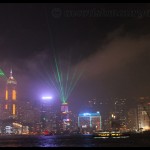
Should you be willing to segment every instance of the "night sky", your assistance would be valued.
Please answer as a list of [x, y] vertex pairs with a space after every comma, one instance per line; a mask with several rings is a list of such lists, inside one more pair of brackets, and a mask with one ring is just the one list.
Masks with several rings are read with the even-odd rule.
[[[84, 70], [84, 73], [69, 98], [68, 102], [78, 109], [84, 106], [86, 102], [94, 98], [98, 100], [113, 97], [127, 97], [150, 96], [150, 4], [88, 4], [54, 4], [38, 3], [11, 4], [0, 3], [0, 67], [8, 77], [9, 75], [10, 68], [12, 68], [14, 77], [18, 83], [18, 97], [21, 99], [40, 99], [43, 94], [51, 94], [57, 100], [57, 95], [50, 82], [49, 77], [51, 62], [54, 53], [62, 57], [66, 56], [70, 54], [72, 59], [71, 60], [72, 69], [77, 66], [80, 70]], [[0, 87], [2, 90], [2, 83]]]

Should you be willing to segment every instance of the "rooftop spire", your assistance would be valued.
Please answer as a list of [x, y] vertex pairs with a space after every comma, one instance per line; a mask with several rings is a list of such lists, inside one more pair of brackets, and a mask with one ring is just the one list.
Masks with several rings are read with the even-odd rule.
[[12, 79], [12, 67], [10, 70], [10, 76]]
[[12, 73], [12, 67], [10, 70], [10, 75], [7, 81], [7, 84], [17, 84], [16, 80], [13, 78]]

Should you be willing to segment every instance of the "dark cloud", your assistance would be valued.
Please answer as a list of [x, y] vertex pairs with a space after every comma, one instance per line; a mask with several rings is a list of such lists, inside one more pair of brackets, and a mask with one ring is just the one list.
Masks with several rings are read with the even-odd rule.
[[136, 59], [141, 56], [141, 54], [148, 50], [150, 47], [150, 42], [149, 44], [150, 36], [143, 36], [136, 38], [128, 36], [123, 37], [119, 36], [114, 36], [109, 42], [104, 45], [102, 49], [98, 50], [98, 51], [87, 58], [83, 60], [78, 65], [78, 67], [82, 68], [81, 71], [84, 67], [85, 69], [85, 78], [89, 79], [92, 78], [99, 77], [103, 78], [115, 71], [116, 73], [117, 71], [117, 70], [123, 67], [127, 64], [134, 62], [135, 60]]
[[[80, 70], [84, 70], [84, 75], [82, 76], [82, 80], [80, 85], [76, 91], [85, 98], [89, 97], [93, 98], [94, 97], [100, 98], [101, 97], [113, 97], [117, 96], [126, 97], [134, 97], [142, 95], [149, 95], [149, 77], [150, 73], [149, 70], [150, 60], [149, 62], [150, 55], [149, 51], [150, 47], [150, 37], [147, 33], [146, 35], [134, 36], [130, 33], [123, 35], [124, 29], [125, 28], [121, 27], [108, 34], [107, 38], [105, 40], [104, 44], [94, 53], [87, 58], [81, 61], [77, 66]], [[82, 89], [84, 90], [81, 93], [80, 90]]]

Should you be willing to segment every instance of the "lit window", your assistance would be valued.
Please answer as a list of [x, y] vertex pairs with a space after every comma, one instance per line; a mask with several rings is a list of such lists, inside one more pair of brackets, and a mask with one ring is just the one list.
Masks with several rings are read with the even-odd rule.
[[8, 100], [8, 90], [6, 90], [5, 96], [5, 100]]

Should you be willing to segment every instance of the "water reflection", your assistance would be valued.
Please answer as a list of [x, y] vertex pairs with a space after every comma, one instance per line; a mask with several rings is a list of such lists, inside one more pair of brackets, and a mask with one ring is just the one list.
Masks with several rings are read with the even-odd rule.
[[138, 137], [139, 138], [94, 138], [91, 136], [83, 136], [79, 137], [71, 136], [37, 136], [29, 135], [31, 136], [23, 135], [25, 136], [17, 135], [12, 136], [10, 135], [0, 136], [0, 147], [129, 147], [127, 146], [134, 147], [141, 146], [143, 147], [150, 146], [149, 139], [145, 138], [144, 140], [142, 137], [142, 139]]

